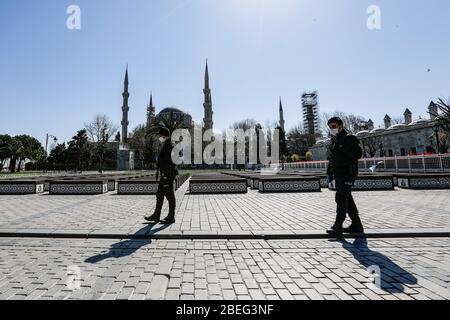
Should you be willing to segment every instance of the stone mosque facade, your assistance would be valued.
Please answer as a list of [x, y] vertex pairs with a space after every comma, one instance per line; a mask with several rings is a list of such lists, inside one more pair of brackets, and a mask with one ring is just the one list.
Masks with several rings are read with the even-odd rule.
[[[109, 143], [109, 147], [114, 149], [117, 153], [117, 170], [121, 171], [128, 170], [134, 170], [134, 152], [129, 147], [127, 142], [129, 131], [129, 123], [128, 116], [130, 109], [128, 102], [130, 96], [129, 91], [128, 66], [125, 75], [124, 85], [122, 113], [120, 143]], [[146, 124], [149, 126], [153, 119], [160, 116], [171, 115], [177, 119], [182, 119], [183, 123], [182, 128], [190, 130], [194, 128], [194, 123], [191, 115], [188, 113], [176, 107], [169, 107], [162, 110], [156, 115], [156, 108], [153, 102], [153, 94], [151, 94], [149, 104], [147, 107], [147, 120]], [[204, 95], [204, 101], [203, 105], [204, 111], [203, 126], [203, 130], [214, 129], [212, 96], [210, 86], [210, 82], [208, 62], [206, 62], [204, 81], [204, 87], [203, 91]]]
[[[437, 105], [432, 101], [428, 108], [430, 119], [420, 119], [413, 120], [412, 112], [408, 109], [404, 112], [404, 122], [399, 124], [392, 124], [392, 118], [387, 114], [384, 119], [384, 128], [374, 128], [373, 121], [369, 120], [369, 130], [358, 132], [356, 135], [367, 150], [369, 143], [377, 143], [375, 157], [388, 157], [403, 156], [427, 154], [436, 153], [437, 138], [436, 137], [436, 130], [439, 126], [438, 121], [435, 116], [438, 111]], [[317, 161], [327, 160], [329, 147], [331, 143], [331, 139], [325, 139], [317, 142], [311, 149], [313, 155], [313, 159]], [[367, 153], [366, 157], [371, 157]]]

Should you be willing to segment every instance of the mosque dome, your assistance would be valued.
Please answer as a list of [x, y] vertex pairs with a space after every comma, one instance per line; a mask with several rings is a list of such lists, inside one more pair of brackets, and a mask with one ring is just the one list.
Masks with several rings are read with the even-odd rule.
[[160, 111], [157, 117], [159, 117], [164, 116], [162, 117], [173, 115], [174, 119], [182, 121], [183, 125], [182, 127], [185, 128], [191, 128], [192, 126], [192, 117], [187, 113], [177, 107], [169, 107]]

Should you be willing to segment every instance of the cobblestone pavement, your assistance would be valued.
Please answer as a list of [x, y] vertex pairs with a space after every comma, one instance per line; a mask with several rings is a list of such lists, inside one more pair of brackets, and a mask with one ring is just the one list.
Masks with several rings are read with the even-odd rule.
[[[0, 299], [215, 299], [219, 300], [254, 299], [450, 299], [450, 238], [361, 239], [335, 242], [324, 240], [187, 240], [27, 239], [2, 237], [0, 241]], [[186, 183], [177, 193], [177, 223], [167, 228], [155, 225], [151, 232], [166, 234], [224, 234], [261, 232], [271, 234], [308, 231], [323, 233], [333, 222], [335, 215], [334, 192], [324, 190], [320, 193], [261, 194], [251, 190], [245, 195], [188, 195]], [[148, 233], [151, 228], [143, 223], [143, 217], [153, 212], [156, 196], [120, 196], [109, 193], [96, 196], [51, 196], [47, 195], [11, 196], [0, 196], [0, 233], [55, 232], [67, 235], [83, 233], [128, 235]], [[397, 190], [398, 191], [356, 192], [355, 198], [367, 229], [380, 230], [450, 230], [450, 203], [448, 190], [425, 191]], [[381, 287], [369, 286], [370, 271], [381, 269]], [[78, 281], [69, 272], [80, 272], [80, 290], [70, 287]]]
[[[236, 195], [188, 195], [188, 182], [177, 192], [177, 223], [159, 233], [194, 232], [215, 232], [268, 231], [273, 232], [305, 230], [323, 230], [331, 226], [335, 217], [334, 192], [327, 190], [317, 193], [261, 194], [251, 189], [248, 194]], [[52, 196], [48, 195], [0, 196], [0, 228], [3, 232], [35, 230], [66, 232], [88, 232], [95, 231], [126, 234], [134, 234], [143, 228], [143, 217], [152, 213], [155, 206], [155, 196], [119, 196], [113, 193], [95, 196]], [[367, 229], [450, 228], [450, 194], [449, 190], [419, 191], [398, 189], [390, 191], [355, 192], [355, 199], [360, 210], [362, 219]], [[165, 204], [164, 211], [168, 212]]]
[[[2, 238], [0, 242], [0, 299], [166, 299], [175, 300], [210, 299], [219, 300], [250, 299], [254, 300], [275, 299], [321, 300], [326, 299], [395, 299], [450, 299], [450, 239], [416, 239], [354, 240], [350, 242], [333, 242], [324, 240], [276, 241], [251, 240], [247, 241], [189, 241], [163, 240], [145, 241], [129, 240], [116, 242], [111, 240], [80, 240], [20, 239]], [[381, 273], [381, 288], [368, 284], [370, 266], [379, 266]], [[80, 270], [79, 278], [68, 276], [68, 266], [72, 270]], [[77, 281], [80, 285], [79, 289], [73, 288]]]

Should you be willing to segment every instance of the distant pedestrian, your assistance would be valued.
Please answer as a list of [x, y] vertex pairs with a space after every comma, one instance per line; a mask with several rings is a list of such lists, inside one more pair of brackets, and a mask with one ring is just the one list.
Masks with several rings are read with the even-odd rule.
[[[358, 175], [358, 160], [362, 158], [363, 152], [357, 137], [349, 134], [345, 129], [342, 119], [335, 117], [329, 120], [328, 124], [333, 135], [329, 162], [329, 166], [327, 172], [329, 183], [335, 181], [336, 189], [337, 217], [334, 226], [327, 230], [328, 234], [338, 237], [341, 237], [343, 233], [364, 233], [364, 229], [359, 216], [359, 212], [352, 195], [352, 189], [355, 181]], [[343, 228], [343, 224], [346, 219], [347, 213], [353, 222], [349, 228]]]
[[[174, 147], [170, 137], [171, 136], [170, 132], [167, 128], [163, 127], [159, 131], [160, 136], [159, 139], [161, 146], [157, 162], [157, 174], [156, 179], [158, 180], [160, 174], [158, 190], [156, 196], [157, 202], [154, 214], [144, 219], [150, 222], [160, 222], [164, 224], [171, 224], [175, 223], [175, 217], [176, 201], [174, 191], [174, 183], [175, 179], [178, 174], [178, 171], [175, 164], [173, 163], [171, 154]], [[164, 201], [164, 197], [168, 199], [169, 205], [169, 213], [166, 219], [160, 221], [161, 213]]]

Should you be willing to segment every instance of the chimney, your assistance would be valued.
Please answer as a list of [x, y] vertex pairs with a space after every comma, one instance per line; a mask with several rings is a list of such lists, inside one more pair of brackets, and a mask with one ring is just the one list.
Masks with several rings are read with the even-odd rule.
[[412, 113], [409, 109], [406, 109], [405, 113], [404, 111], [405, 123], [407, 125], [409, 125], [412, 121]]
[[391, 117], [390, 119], [389, 115], [386, 115], [384, 119], [385, 127], [385, 129], [387, 129], [391, 127]]
[[432, 120], [436, 120], [438, 116], [438, 107], [432, 100], [428, 108], [430, 115], [430, 119]]

